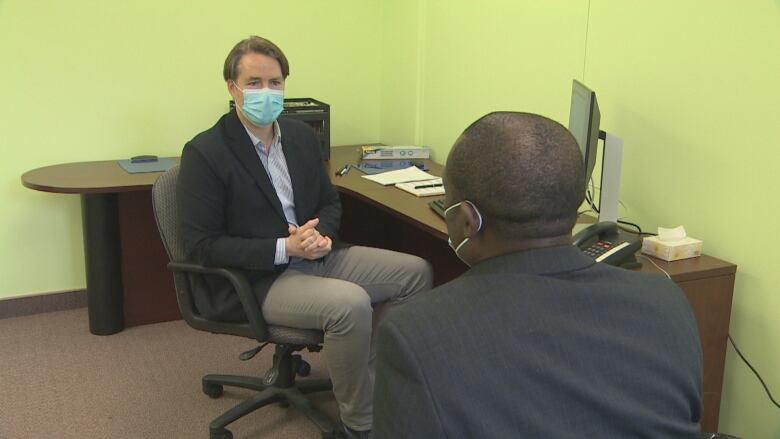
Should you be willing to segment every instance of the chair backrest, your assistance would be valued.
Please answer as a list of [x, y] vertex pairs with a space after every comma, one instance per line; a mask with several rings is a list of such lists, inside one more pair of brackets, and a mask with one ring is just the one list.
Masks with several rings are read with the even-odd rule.
[[[182, 262], [186, 260], [184, 246], [180, 235], [177, 217], [176, 186], [179, 170], [179, 166], [174, 166], [160, 176], [152, 186], [152, 200], [154, 215], [163, 244], [170, 261]], [[194, 304], [190, 283], [186, 274], [174, 271], [174, 281], [178, 305], [183, 318], [189, 324], [197, 329], [210, 330], [204, 326], [208, 323], [198, 312]]]
[[[179, 223], [177, 217], [176, 188], [179, 167], [175, 166], [164, 173], [154, 182], [152, 189], [152, 200], [154, 215], [161, 238], [170, 262], [187, 263], [186, 253], [179, 229]], [[253, 331], [249, 323], [241, 323], [221, 322], [209, 320], [202, 316], [195, 305], [192, 283], [195, 276], [201, 276], [197, 274], [173, 270], [174, 281], [178, 306], [184, 320], [193, 328], [214, 333], [238, 335], [259, 340], [263, 339], [267, 329], [260, 331]], [[264, 329], [266, 324], [260, 317], [260, 323]]]
[[[318, 330], [294, 328], [266, 324], [262, 317], [262, 313], [257, 313], [255, 330], [247, 323], [234, 323], [210, 321], [206, 319], [198, 312], [194, 301], [191, 277], [199, 274], [188, 274], [174, 270], [174, 280], [178, 305], [183, 318], [193, 328], [214, 333], [231, 334], [255, 339], [259, 341], [266, 341], [304, 346], [316, 346], [323, 342], [323, 332]], [[154, 183], [152, 189], [153, 210], [158, 229], [170, 262], [186, 262], [186, 255], [179, 231], [179, 224], [177, 218], [176, 187], [179, 167], [175, 166], [164, 173]]]
[[179, 168], [178, 166], [174, 166], [160, 176], [153, 185], [152, 190], [152, 200], [155, 219], [166, 251], [171, 261], [185, 261], [185, 256], [184, 247], [179, 232], [178, 227], [176, 207], [176, 186]]

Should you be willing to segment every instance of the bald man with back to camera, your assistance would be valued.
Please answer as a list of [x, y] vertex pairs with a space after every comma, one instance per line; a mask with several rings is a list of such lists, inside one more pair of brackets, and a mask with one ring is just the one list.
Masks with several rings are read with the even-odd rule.
[[470, 268], [464, 275], [427, 293], [389, 314], [378, 329], [378, 360], [375, 395], [374, 439], [497, 438], [697, 438], [702, 407], [702, 355], [695, 319], [683, 292], [667, 278], [596, 263], [571, 244], [571, 231], [584, 196], [582, 158], [575, 140], [564, 126], [544, 117], [526, 113], [498, 112], [477, 120], [458, 138], [449, 155], [445, 172], [446, 204], [445, 219], [452, 248]]

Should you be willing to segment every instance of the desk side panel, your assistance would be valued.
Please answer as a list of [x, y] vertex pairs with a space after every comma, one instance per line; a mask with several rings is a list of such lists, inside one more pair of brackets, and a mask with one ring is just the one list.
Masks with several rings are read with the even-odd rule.
[[682, 282], [677, 282], [688, 298], [696, 318], [702, 346], [704, 363], [703, 380], [703, 388], [704, 408], [702, 420], [702, 431], [718, 431], [718, 422], [726, 353], [735, 276], [727, 275]]
[[432, 264], [434, 271], [434, 285], [438, 286], [453, 279], [466, 271], [468, 267], [460, 261], [449, 247], [446, 241], [405, 221], [401, 220], [377, 207], [372, 203], [361, 200], [347, 193], [341, 192], [342, 212], [342, 218], [340, 235], [342, 240], [352, 244], [387, 249], [416, 255], [426, 260]]
[[181, 319], [176, 298], [172, 273], [167, 268], [168, 258], [158, 232], [154, 218], [150, 190], [119, 193], [119, 216], [122, 268], [122, 280], [124, 292], [124, 316], [127, 327]]

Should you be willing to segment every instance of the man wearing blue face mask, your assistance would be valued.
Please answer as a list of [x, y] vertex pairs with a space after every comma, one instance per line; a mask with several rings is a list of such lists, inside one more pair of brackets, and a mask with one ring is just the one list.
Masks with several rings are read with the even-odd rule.
[[449, 153], [445, 171], [446, 201], [445, 219], [452, 249], [471, 268], [457, 279], [436, 288], [388, 314], [379, 327], [375, 408], [374, 439], [561, 438], [696, 438], [702, 409], [702, 357], [696, 322], [685, 296], [675, 284], [660, 275], [649, 275], [597, 263], [571, 244], [571, 231], [584, 196], [583, 160], [576, 141], [564, 126], [539, 115], [499, 111], [479, 119], [463, 132]]
[[[268, 40], [254, 36], [239, 42], [230, 52], [224, 64], [223, 76], [236, 107], [209, 129], [199, 134], [184, 146], [177, 186], [178, 213], [183, 243], [189, 258], [201, 264], [239, 268], [246, 271], [268, 324], [324, 331], [324, 348], [342, 423], [336, 437], [366, 438], [372, 425], [373, 359], [372, 329], [387, 304], [397, 304], [432, 286], [432, 267], [419, 257], [383, 250], [343, 244], [338, 239], [341, 211], [339, 196], [331, 183], [320, 152], [320, 145], [312, 129], [302, 122], [279, 117], [283, 109], [285, 82], [289, 74], [289, 63], [280, 49]], [[193, 285], [197, 310], [210, 320], [246, 321], [239, 299], [225, 280], [204, 276], [204, 284]]]

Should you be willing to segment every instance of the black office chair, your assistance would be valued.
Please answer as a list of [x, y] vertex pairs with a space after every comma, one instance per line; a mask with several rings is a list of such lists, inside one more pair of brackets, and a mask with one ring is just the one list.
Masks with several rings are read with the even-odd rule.
[[[178, 305], [184, 319], [192, 328], [219, 334], [228, 334], [251, 338], [263, 344], [253, 350], [242, 353], [240, 358], [247, 361], [268, 343], [276, 345], [272, 366], [262, 378], [230, 375], [205, 375], [202, 380], [203, 393], [213, 398], [221, 397], [224, 385], [256, 390], [260, 393], [239, 404], [210, 422], [210, 439], [231, 439], [234, 435], [224, 427], [243, 416], [271, 403], [278, 402], [285, 407], [291, 405], [300, 411], [318, 426], [324, 439], [333, 438], [334, 425], [330, 419], [315, 408], [304, 395], [310, 393], [329, 390], [333, 387], [328, 379], [295, 381], [295, 375], [308, 376], [309, 365], [293, 352], [306, 348], [311, 351], [320, 351], [323, 340], [322, 331], [267, 325], [246, 278], [240, 272], [228, 268], [208, 267], [186, 262], [184, 251], [178, 228], [175, 196], [178, 167], [174, 167], [160, 176], [153, 186], [152, 193], [155, 219], [170, 262], [168, 266], [173, 272]], [[204, 274], [222, 276], [230, 281], [239, 297], [249, 321], [245, 323], [229, 323], [207, 320], [198, 313], [192, 296], [191, 277]]]

